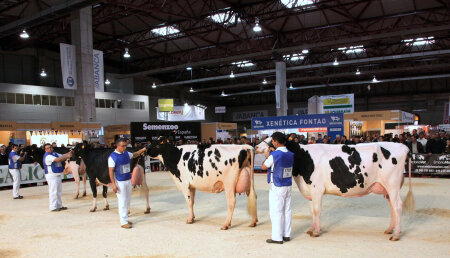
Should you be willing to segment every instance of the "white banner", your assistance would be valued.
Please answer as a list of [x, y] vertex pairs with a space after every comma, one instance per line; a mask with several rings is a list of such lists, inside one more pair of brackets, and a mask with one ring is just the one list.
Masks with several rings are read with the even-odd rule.
[[65, 89], [73, 89], [73, 90], [77, 89], [77, 84], [76, 61], [76, 51], [75, 46], [67, 44], [61, 43], [60, 44], [60, 52], [61, 66], [63, 85]]
[[330, 114], [333, 113], [353, 113], [354, 111], [354, 94], [344, 94], [340, 95], [336, 95], [320, 96], [320, 101], [318, 113]]
[[215, 113], [226, 113], [226, 106], [216, 106], [215, 109]]
[[234, 112], [233, 115], [233, 121], [245, 121], [250, 120], [255, 117], [264, 117], [268, 116], [268, 111], [266, 110], [258, 110], [254, 111], [238, 112]]
[[201, 120], [205, 120], [205, 110], [202, 108], [196, 106], [190, 105], [187, 106], [185, 105], [181, 106], [174, 106], [174, 110], [169, 112], [166, 120], [165, 119], [164, 113], [167, 113], [167, 112], [159, 112], [159, 108], [157, 106], [157, 118], [158, 120], [173, 121], [186, 121]]
[[94, 81], [95, 91], [98, 92], [104, 92], [104, 67], [103, 56], [103, 52], [99, 50], [93, 50], [93, 57]]
[[[20, 173], [21, 184], [35, 183], [40, 182], [44, 182], [46, 181], [45, 177], [45, 173], [43, 169], [39, 165], [29, 164], [23, 164]], [[7, 164], [0, 167], [0, 187], [13, 185], [13, 180], [11, 175], [9, 172]], [[73, 178], [72, 174], [67, 175], [63, 175], [63, 179]]]
[[48, 134], [44, 135], [32, 135], [31, 138], [31, 144], [35, 144], [38, 146], [48, 143], [53, 144], [51, 143], [55, 142], [59, 148], [61, 145], [62, 144], [66, 145], [69, 143], [68, 136], [67, 134], [56, 134], [54, 135]]

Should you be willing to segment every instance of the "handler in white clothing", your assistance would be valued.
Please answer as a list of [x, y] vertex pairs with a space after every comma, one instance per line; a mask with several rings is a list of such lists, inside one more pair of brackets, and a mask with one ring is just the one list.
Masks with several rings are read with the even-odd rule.
[[44, 145], [45, 152], [43, 160], [45, 175], [49, 188], [49, 205], [50, 211], [56, 212], [57, 211], [66, 210], [67, 207], [62, 206], [61, 193], [62, 195], [62, 173], [64, 169], [63, 162], [71, 157], [73, 152], [72, 150], [68, 153], [62, 155], [53, 151], [53, 148], [51, 144], [48, 143]]
[[9, 155], [8, 162], [9, 173], [10, 173], [13, 179], [13, 199], [23, 199], [23, 196], [19, 195], [20, 183], [21, 183], [20, 176], [20, 170], [22, 167], [21, 161], [22, 163], [27, 153], [25, 152], [22, 158], [18, 153], [18, 147], [17, 143], [12, 145], [12, 150]]
[[128, 221], [128, 214], [130, 205], [132, 188], [131, 179], [131, 172], [130, 163], [132, 159], [140, 155], [140, 154], [147, 149], [144, 148], [134, 153], [134, 154], [126, 151], [127, 145], [127, 140], [122, 138], [121, 138], [116, 141], [116, 150], [109, 156], [108, 160], [109, 174], [111, 182], [113, 186], [113, 190], [116, 194], [118, 199], [118, 208], [120, 220], [121, 227], [128, 229], [132, 228], [132, 223]]
[[272, 226], [272, 238], [265, 241], [268, 243], [283, 244], [283, 241], [290, 241], [291, 227], [291, 197], [292, 175], [292, 170], [294, 157], [293, 153], [287, 150], [285, 146], [286, 138], [284, 134], [276, 131], [272, 136], [272, 143], [276, 150], [270, 153], [266, 153], [266, 159], [261, 167], [264, 170], [268, 169], [268, 183], [270, 183], [269, 202], [270, 215]]

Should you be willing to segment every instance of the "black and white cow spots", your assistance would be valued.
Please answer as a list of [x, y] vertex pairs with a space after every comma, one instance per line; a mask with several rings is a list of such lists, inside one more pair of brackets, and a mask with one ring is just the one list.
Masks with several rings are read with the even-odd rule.
[[382, 147], [380, 147], [381, 149], [381, 151], [385, 159], [388, 160], [391, 154], [390, 151], [389, 151], [386, 149]]
[[[361, 162], [361, 157], [358, 151], [354, 148], [344, 145], [343, 145], [341, 150], [345, 153], [349, 155], [348, 160], [350, 164], [348, 168], [344, 161], [341, 157], [336, 157], [329, 161], [330, 166], [332, 169], [331, 175], [331, 179], [332, 183], [338, 187], [342, 193], [346, 193], [350, 189], [354, 187], [358, 184], [362, 188], [364, 188], [364, 178], [362, 172], [360, 168]], [[349, 170], [354, 168], [355, 166], [353, 173]]]
[[392, 164], [395, 165], [397, 164], [397, 159], [393, 157], [392, 160]]
[[215, 149], [214, 154], [215, 156], [215, 160], [218, 162], [220, 162], [220, 159], [221, 155], [219, 151], [217, 150], [219, 149]]
[[373, 153], [373, 163], [376, 163], [378, 161], [378, 157], [377, 153]]

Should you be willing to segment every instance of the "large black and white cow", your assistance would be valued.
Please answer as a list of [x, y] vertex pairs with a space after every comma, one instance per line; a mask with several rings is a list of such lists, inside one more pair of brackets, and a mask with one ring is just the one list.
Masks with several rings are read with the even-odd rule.
[[[104, 210], [109, 210], [109, 205], [107, 199], [107, 188], [111, 182], [109, 177], [108, 160], [109, 155], [115, 150], [113, 149], [92, 149], [88, 143], [78, 143], [74, 149], [74, 156], [79, 157], [82, 159], [86, 167], [86, 172], [89, 178], [89, 182], [93, 195], [93, 203], [90, 212], [95, 212], [97, 208], [97, 182], [103, 186], [103, 195], [105, 203], [105, 207]], [[144, 158], [142, 154], [147, 150], [144, 148], [135, 152], [137, 158], [133, 158], [130, 165], [133, 175], [139, 174], [143, 174], [142, 186], [142, 191], [146, 198], [146, 214], [150, 213], [149, 198], [148, 193], [149, 191], [146, 182], [144, 170]]]
[[174, 146], [170, 144], [159, 144], [148, 149], [147, 153], [151, 158], [159, 159], [170, 172], [173, 179], [179, 190], [183, 193], [189, 209], [189, 216], [187, 220], [188, 224], [193, 223], [195, 218], [193, 208], [196, 189], [208, 193], [219, 193], [225, 190], [228, 207], [228, 214], [225, 222], [221, 229], [226, 230], [231, 226], [231, 222], [236, 200], [235, 193], [246, 193], [248, 197], [247, 209], [252, 218], [251, 227], [256, 226], [257, 221], [256, 198], [254, 187], [253, 165], [254, 151], [253, 147], [246, 145], [212, 145], [208, 146], [188, 145]]
[[[300, 145], [290, 141], [285, 145], [294, 155], [293, 178], [303, 196], [309, 200], [313, 219], [311, 228], [306, 232], [312, 237], [317, 237], [320, 233], [320, 215], [322, 198], [324, 194], [331, 194], [346, 197], [357, 197], [366, 195], [370, 193], [383, 194], [388, 201], [391, 209], [391, 222], [385, 233], [389, 234], [393, 233], [389, 240], [398, 240], [400, 236], [400, 228], [402, 209], [402, 203], [400, 192], [404, 178], [403, 174], [409, 150], [404, 144], [385, 142], [354, 145], [334, 145], [322, 144]], [[264, 153], [268, 151], [271, 144], [270, 136], [256, 147], [256, 153]], [[414, 200], [404, 201], [408, 204]], [[413, 198], [411, 193], [407, 198]]]

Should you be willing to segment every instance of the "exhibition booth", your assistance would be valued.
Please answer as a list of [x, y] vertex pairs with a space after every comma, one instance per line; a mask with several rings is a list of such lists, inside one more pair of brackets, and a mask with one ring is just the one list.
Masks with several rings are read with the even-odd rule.
[[201, 137], [202, 139], [206, 139], [213, 138], [215, 142], [220, 137], [223, 141], [228, 138], [232, 138], [238, 136], [237, 129], [237, 123], [230, 123], [216, 122], [214, 123], [202, 123], [201, 126]]
[[34, 123], [10, 121], [0, 121], [0, 143], [7, 145], [9, 142], [13, 142], [17, 144], [22, 144], [29, 145], [36, 144], [39, 146], [45, 143], [51, 143], [56, 142], [57, 146], [72, 144], [75, 142], [80, 142], [84, 140], [91, 141], [98, 141], [98, 136], [101, 129], [101, 123], [65, 122], [38, 122]]

